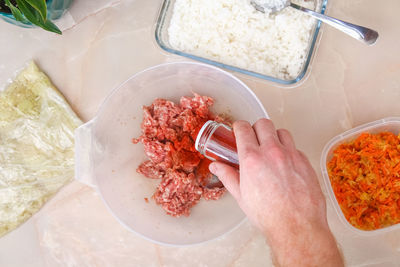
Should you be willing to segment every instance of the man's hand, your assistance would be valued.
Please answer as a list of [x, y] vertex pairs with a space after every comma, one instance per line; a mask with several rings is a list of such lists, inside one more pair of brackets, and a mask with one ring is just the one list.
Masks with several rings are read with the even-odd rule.
[[272, 122], [266, 119], [260, 119], [252, 127], [248, 122], [238, 121], [233, 124], [236, 140], [240, 166], [240, 174], [235, 168], [223, 163], [215, 162], [210, 165], [210, 171], [219, 177], [251, 221], [264, 233], [271, 247], [274, 259], [279, 266], [343, 266], [343, 262], [334, 239], [329, 229], [326, 217], [326, 208], [325, 201], [318, 182], [316, 174], [305, 155], [297, 149], [289, 132], [282, 129], [276, 131]]

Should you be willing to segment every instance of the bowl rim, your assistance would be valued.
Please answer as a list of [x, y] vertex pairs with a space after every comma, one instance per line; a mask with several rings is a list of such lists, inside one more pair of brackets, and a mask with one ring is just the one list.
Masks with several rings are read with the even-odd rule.
[[[226, 64], [210, 59], [181, 51], [168, 46], [161, 40], [161, 30], [163, 27], [167, 11], [171, 3], [171, 0], [163, 0], [155, 23], [155, 30], [154, 34], [157, 45], [163, 50], [169, 53], [188, 58], [200, 62], [243, 74], [253, 78], [257, 78], [265, 81], [269, 81], [281, 86], [287, 86], [287, 88], [291, 88], [304, 80], [304, 78], [308, 77], [308, 72], [311, 71], [311, 62], [313, 61], [316, 48], [318, 47], [321, 36], [320, 32], [321, 30], [322, 22], [318, 20], [315, 25], [315, 29], [310, 40], [310, 44], [307, 50], [307, 58], [302, 69], [296, 78], [290, 80], [286, 80], [267, 75]], [[325, 14], [328, 4], [328, 0], [321, 0], [321, 7], [320, 14]]]
[[[263, 105], [259, 99], [251, 89], [243, 82], [238, 78], [232, 74], [226, 71], [214, 66], [202, 63], [196, 62], [191, 62], [182, 61], [178, 62], [172, 62], [164, 63], [149, 67], [132, 75], [126, 80], [120, 84], [115, 87], [109, 95], [108, 95], [100, 106], [93, 119], [90, 121], [92, 130], [96, 127], [98, 117], [102, 115], [105, 111], [105, 107], [108, 103], [115, 95], [118, 91], [126, 85], [130, 80], [135, 78], [139, 76], [144, 73], [172, 65], [186, 65], [199, 66], [210, 69], [225, 75], [239, 83], [256, 101], [259, 106], [262, 110], [263, 114], [265, 118], [269, 118], [268, 114], [265, 109]], [[165, 242], [158, 241], [150, 238], [143, 234], [135, 230], [130, 227], [117, 216], [113, 211], [110, 206], [107, 202], [100, 190], [98, 184], [96, 177], [94, 177], [93, 182], [94, 187], [97, 192], [108, 210], [119, 223], [131, 232], [136, 234], [146, 240], [156, 244], [171, 247], [187, 247], [194, 246], [206, 243], [223, 237], [236, 230], [248, 220], [246, 215], [244, 215], [242, 220], [239, 223], [225, 231], [225, 232], [210, 239], [192, 243], [184, 244], [177, 244]], [[91, 147], [93, 147], [93, 138], [91, 138]]]
[[329, 151], [341, 144], [344, 143], [343, 140], [349, 138], [354, 137], [354, 139], [362, 132], [369, 131], [388, 124], [393, 123], [398, 123], [400, 126], [400, 117], [387, 117], [382, 119], [366, 123], [353, 128], [346, 131], [333, 137], [324, 147], [321, 156], [320, 163], [320, 167], [326, 191], [331, 202], [340, 220], [345, 227], [358, 235], [366, 237], [375, 236], [379, 234], [386, 233], [400, 228], [400, 223], [389, 226], [384, 228], [372, 230], [368, 231], [359, 229], [349, 223], [345, 217], [342, 211], [334, 193], [329, 177], [327, 170], [326, 164], [328, 159], [328, 155]]

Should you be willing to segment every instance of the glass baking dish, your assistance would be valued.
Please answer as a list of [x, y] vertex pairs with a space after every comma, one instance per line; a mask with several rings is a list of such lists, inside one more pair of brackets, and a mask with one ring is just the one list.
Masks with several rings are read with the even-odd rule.
[[[216, 66], [248, 75], [254, 77], [270, 81], [284, 85], [292, 85], [298, 82], [304, 78], [310, 65], [317, 42], [321, 25], [321, 21], [316, 21], [312, 32], [307, 51], [307, 55], [300, 72], [294, 79], [284, 79], [267, 75], [230, 65], [219, 62], [212, 59], [200, 56], [173, 48], [169, 41], [169, 37], [168, 30], [173, 13], [173, 11], [176, 0], [164, 0], [161, 7], [158, 18], [156, 22], [155, 37], [157, 43], [162, 49], [170, 53], [182, 56]], [[328, 0], [317, 0], [316, 9], [319, 13], [324, 14], [325, 12]]]

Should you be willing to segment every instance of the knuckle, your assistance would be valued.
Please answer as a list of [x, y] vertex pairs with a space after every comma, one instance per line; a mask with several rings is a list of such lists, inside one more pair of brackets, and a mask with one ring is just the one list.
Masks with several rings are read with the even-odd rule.
[[242, 156], [247, 159], [248, 158], [257, 158], [258, 156], [258, 154], [256, 150], [252, 148], [245, 148], [242, 152]]
[[255, 126], [259, 126], [257, 125], [262, 126], [274, 126], [273, 122], [271, 120], [264, 118], [260, 118], [262, 119], [257, 120], [255, 124], [253, 125]]
[[282, 128], [280, 129], [278, 129], [277, 132], [281, 134], [291, 136], [290, 132], [286, 129]]
[[276, 145], [272, 145], [274, 146], [270, 146], [268, 150], [268, 155], [269, 153], [270, 157], [274, 159], [274, 161], [278, 162], [282, 162], [286, 161], [287, 156], [286, 155], [285, 151], [283, 149]]
[[242, 158], [246, 165], [249, 166], [255, 167], [255, 166], [259, 165], [262, 158], [257, 151], [250, 149], [243, 152], [245, 153], [242, 154]]
[[241, 120], [237, 121], [236, 120], [233, 124], [233, 127], [234, 131], [239, 131], [250, 128], [251, 126], [249, 122]]
[[252, 168], [254, 170], [260, 169], [258, 168], [261, 166], [262, 166], [261, 158], [259, 157], [255, 157], [251, 156], [244, 159], [244, 166], [246, 166]]
[[257, 122], [269, 124], [273, 124], [273, 123], [270, 119], [264, 118], [259, 118]]

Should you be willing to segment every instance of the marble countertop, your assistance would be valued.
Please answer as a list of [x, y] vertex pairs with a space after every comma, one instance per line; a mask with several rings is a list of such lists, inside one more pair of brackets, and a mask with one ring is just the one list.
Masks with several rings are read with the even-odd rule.
[[[377, 5], [377, 1], [371, 0], [358, 1], [332, 0], [328, 6], [327, 14], [375, 29], [381, 34], [376, 46], [368, 47], [327, 26], [322, 26], [322, 37], [311, 67], [311, 72], [305, 81], [290, 89], [278, 87], [274, 84], [237, 74], [258, 96], [276, 125], [291, 130], [297, 144], [310, 158], [320, 177], [319, 161], [322, 149], [329, 139], [344, 131], [364, 123], [391, 116], [400, 116], [400, 17], [397, 13], [400, 9], [400, 0], [387, 0]], [[75, 0], [69, 12], [57, 23], [63, 31], [62, 37], [37, 29], [23, 29], [0, 21], [0, 85], [4, 86], [27, 61], [34, 59], [66, 97], [74, 109], [84, 121], [91, 119], [104, 99], [112, 89], [140, 70], [165, 62], [182, 61], [187, 59], [165, 53], [156, 44], [154, 38], [154, 25], [162, 0], [99, 0], [93, 1]], [[0, 266], [246, 266], [272, 266], [269, 249], [260, 233], [247, 222], [234, 231], [216, 240], [200, 245], [182, 248], [165, 247], [151, 243], [128, 231], [117, 222], [107, 210], [94, 190], [74, 181], [65, 187], [32, 218], [16, 230], [0, 239]], [[347, 230], [339, 220], [331, 204], [328, 200], [328, 221], [349, 266], [400, 266], [400, 230], [373, 237], [360, 237]]]

